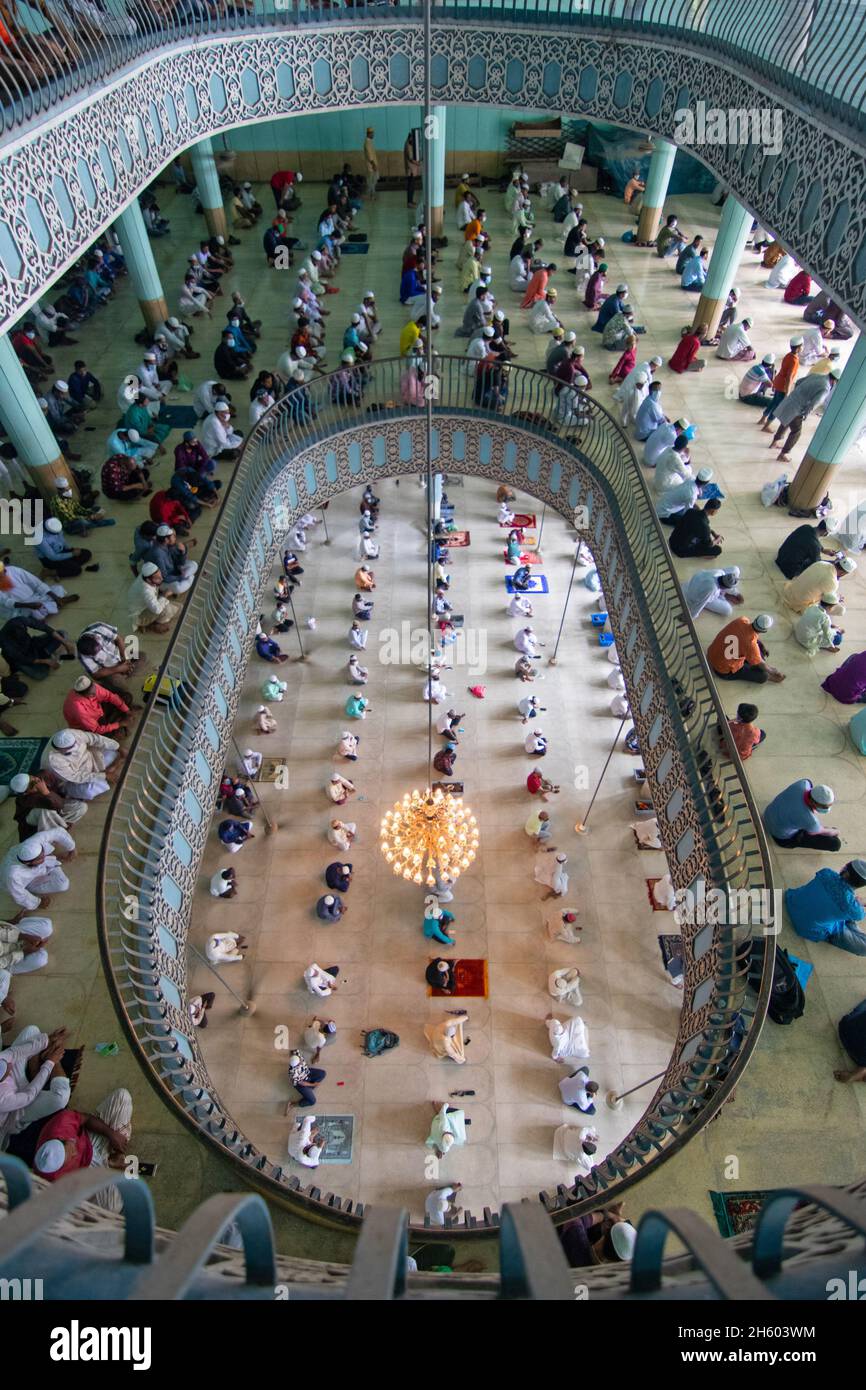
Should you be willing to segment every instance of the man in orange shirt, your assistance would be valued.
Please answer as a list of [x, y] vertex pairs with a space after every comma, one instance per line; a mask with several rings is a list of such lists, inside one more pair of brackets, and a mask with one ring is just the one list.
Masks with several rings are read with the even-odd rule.
[[773, 619], [769, 614], [761, 613], [753, 620], [743, 617], [736, 618], [722, 628], [708, 648], [707, 657], [710, 667], [718, 678], [726, 680], [746, 680], [754, 683], [781, 682], [785, 678], [783, 674], [767, 663], [767, 652], [757, 634], [766, 632], [773, 626]]
[[766, 732], [758, 728], [754, 722], [758, 715], [758, 707], [751, 704], [742, 703], [737, 708], [736, 717], [728, 720], [729, 730], [733, 741], [742, 760], [748, 759], [756, 747], [766, 739]]
[[789, 351], [783, 358], [779, 369], [773, 379], [773, 394], [760, 417], [762, 431], [767, 432], [771, 430], [770, 422], [774, 420], [777, 407], [790, 391], [798, 373], [800, 362], [800, 354], [804, 341], [802, 335], [790, 338]]

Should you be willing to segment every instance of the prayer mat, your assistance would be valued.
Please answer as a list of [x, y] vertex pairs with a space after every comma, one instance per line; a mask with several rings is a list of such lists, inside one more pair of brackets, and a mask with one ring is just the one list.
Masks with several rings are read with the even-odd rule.
[[368, 242], [362, 242], [364, 243], [345, 241], [341, 248], [342, 254], [367, 254], [370, 248]]
[[[772, 1190], [755, 1189], [736, 1192], [721, 1192], [710, 1190], [709, 1194], [720, 1234], [725, 1238], [747, 1232], [753, 1229], [764, 1202], [772, 1194]], [[797, 1207], [807, 1204], [801, 1201]]]
[[286, 779], [290, 759], [286, 756], [280, 757], [264, 756], [258, 776], [253, 779], [258, 782], [275, 783], [281, 778]]
[[682, 937], [679, 935], [667, 934], [659, 934], [658, 939], [661, 952], [663, 964], [666, 971], [672, 959], [681, 954], [682, 950]]
[[443, 537], [436, 538], [440, 544], [446, 547], [461, 548], [467, 547], [471, 544], [470, 531], [461, 531], [457, 530]]
[[157, 423], [168, 425], [171, 429], [190, 430], [195, 428], [198, 418], [193, 407], [180, 405], [163, 405], [157, 418]]
[[632, 832], [634, 837], [637, 850], [641, 852], [649, 852], [656, 853], [661, 852], [662, 848], [661, 844], [657, 845], [652, 845], [640, 842], [637, 833], [632, 826]]
[[432, 987], [428, 988], [428, 995], [435, 997], [488, 997], [488, 964], [486, 959], [471, 958], [454, 961], [453, 975], [455, 988], [450, 992]]
[[673, 910], [658, 905], [653, 896], [653, 890], [656, 884], [661, 881], [659, 877], [653, 877], [645, 880], [647, 887], [648, 898], [653, 911], [662, 912], [668, 912]]
[[510, 524], [502, 522], [498, 524], [506, 530], [517, 529], [522, 529], [536, 526], [536, 515], [515, 513]]
[[48, 738], [30, 738], [8, 737], [0, 741], [0, 783], [7, 785], [13, 776], [22, 773], [29, 773], [38, 769], [41, 755], [48, 742]]
[[545, 576], [541, 574], [531, 575], [529, 581], [527, 588], [524, 590], [518, 590], [514, 588], [512, 575], [505, 575], [505, 585], [507, 593], [512, 594], [518, 593], [535, 594], [545, 594], [549, 593], [549, 587], [548, 582]]
[[445, 474], [443, 477], [443, 486], [446, 492], [448, 488], [460, 488], [464, 487], [464, 479], [463, 475], [451, 475]]
[[[521, 553], [520, 558], [520, 563], [524, 565], [539, 565], [544, 562], [540, 552], [533, 552]], [[503, 552], [503, 559], [507, 564], [511, 564], [508, 558], [507, 551]]]
[[317, 1113], [316, 1124], [326, 1141], [325, 1148], [320, 1160], [321, 1164], [351, 1164], [353, 1149], [354, 1115], [322, 1115]]

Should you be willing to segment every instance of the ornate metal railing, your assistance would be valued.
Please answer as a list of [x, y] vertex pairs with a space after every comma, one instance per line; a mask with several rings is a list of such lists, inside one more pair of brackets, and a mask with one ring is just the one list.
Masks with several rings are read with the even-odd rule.
[[[730, 0], [513, 0], [513, 4], [481, 0], [432, 0], [434, 22], [462, 20], [490, 25], [539, 24], [658, 39], [725, 56], [753, 74], [773, 82], [813, 107], [861, 130], [866, 120], [866, 32], [859, 0], [766, 0], [760, 5], [732, 4]], [[131, 65], [181, 43], [225, 35], [272, 33], [302, 26], [417, 21], [423, 16], [424, 0], [232, 0], [219, 9], [200, 0], [178, 0], [168, 16], [136, 0], [93, 0], [72, 10], [45, 0], [42, 22], [34, 22], [33, 12], [19, 12], [13, 1], [0, 12], [6, 34], [0, 55], [0, 101], [6, 130], [27, 124], [78, 92], [90, 90]]]
[[[866, 1212], [863, 1181], [848, 1189], [800, 1185], [767, 1194], [753, 1233], [725, 1242], [690, 1210], [648, 1211], [641, 1220], [632, 1262], [569, 1270], [551, 1225], [540, 1209], [523, 1203], [503, 1207], [498, 1274], [422, 1273], [407, 1277], [407, 1253], [424, 1254], [409, 1238], [405, 1212], [384, 1207], [372, 1212], [362, 1229], [350, 1267], [276, 1255], [268, 1210], [257, 1195], [222, 1194], [207, 1199], [177, 1233], [157, 1229], [147, 1184], [116, 1171], [92, 1168], [68, 1177], [51, 1190], [35, 1184], [19, 1159], [0, 1153], [0, 1273], [6, 1299], [118, 1301], [195, 1300], [388, 1301], [446, 1297], [473, 1300], [574, 1301], [578, 1282], [593, 1301], [623, 1299], [708, 1301], [826, 1300], [832, 1287], [853, 1298], [863, 1273]], [[118, 1189], [123, 1206], [116, 1217], [88, 1200], [108, 1184]], [[664, 1259], [664, 1240], [675, 1232], [687, 1253]], [[241, 1241], [240, 1252], [222, 1243], [232, 1222]]]
[[[337, 374], [313, 380], [304, 394], [286, 397], [270, 410], [250, 435], [161, 669], [174, 685], [170, 704], [148, 708], [135, 736], [108, 818], [101, 854], [98, 905], [102, 962], [124, 1026], [153, 1084], [178, 1115], [227, 1156], [261, 1189], [355, 1221], [361, 1210], [273, 1165], [242, 1133], [216, 1094], [185, 1006], [185, 955], [192, 900], [222, 771], [232, 759], [231, 734], [262, 595], [284, 538], [298, 516], [355, 485], [416, 470], [425, 448], [422, 414], [401, 401], [407, 362], [389, 359], [372, 365], [363, 399], [350, 405], [335, 401]], [[561, 406], [549, 376], [523, 368], [509, 371], [507, 398], [498, 411], [476, 398], [476, 379], [464, 358], [441, 358], [435, 412], [437, 466], [448, 472], [508, 480], [562, 515], [591, 550], [600, 573], [662, 838], [676, 888], [759, 895], [771, 889], [770, 865], [761, 825], [639, 468], [627, 440], [608, 413], [589, 396], [580, 397], [579, 418], [556, 423]], [[760, 917], [741, 910], [733, 925], [719, 926], [697, 919], [681, 923], [685, 970], [683, 1009], [670, 1061], [640, 1122], [577, 1189], [538, 1194], [556, 1215], [593, 1209], [669, 1157], [720, 1110], [756, 1044], [769, 996], [772, 951], [756, 998], [746, 988], [750, 941]], [[499, 1224], [499, 1214], [486, 1209], [481, 1217], [465, 1214], [464, 1230]]]

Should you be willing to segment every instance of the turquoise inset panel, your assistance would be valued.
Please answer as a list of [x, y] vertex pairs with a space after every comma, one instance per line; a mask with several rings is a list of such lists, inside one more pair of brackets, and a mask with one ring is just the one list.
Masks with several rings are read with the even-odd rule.
[[435, 461], [439, 459], [440, 449], [440, 438], [438, 429], [434, 428], [431, 434], [431, 458]]
[[779, 163], [779, 155], [768, 154], [764, 158], [759, 177], [759, 186], [762, 193], [766, 194], [770, 187]]
[[228, 104], [225, 84], [222, 78], [217, 72], [211, 75], [209, 83], [209, 90], [212, 107], [217, 114], [220, 114], [226, 110]]
[[622, 575], [615, 585], [614, 594], [614, 607], [618, 610], [621, 602], [624, 580]]
[[177, 958], [177, 943], [170, 933], [164, 927], [160, 926], [157, 929], [157, 940], [160, 947], [165, 954], [175, 959]]
[[693, 939], [692, 950], [695, 960], [699, 959], [712, 947], [714, 935], [714, 925], [710, 922], [698, 932]]
[[263, 527], [267, 544], [269, 545], [273, 542], [274, 536], [273, 527], [269, 513], [265, 511], [262, 517]]
[[223, 653], [221, 661], [222, 668], [225, 679], [230, 689], [234, 689], [236, 682], [236, 677], [226, 654]]
[[161, 886], [164, 899], [172, 910], [179, 911], [182, 905], [183, 898], [180, 889], [173, 879], [167, 874], [163, 874], [161, 878]]
[[[664, 91], [664, 85], [658, 76], [649, 83], [644, 103], [644, 110], [647, 117], [652, 118], [656, 116], [661, 108]], [[678, 102], [678, 107], [686, 104]]]
[[580, 493], [580, 483], [577, 475], [573, 475], [570, 481], [568, 493], [568, 501], [572, 509], [578, 504]]
[[452, 435], [452, 458], [456, 461], [465, 461], [465, 455], [466, 437], [464, 431], [458, 430]]
[[557, 62], [552, 62], [545, 65], [543, 73], [542, 89], [545, 95], [549, 97], [554, 97], [559, 93], [562, 77], [562, 72], [561, 65]]
[[96, 190], [89, 166], [83, 157], [79, 157], [76, 163], [76, 171], [85, 201], [91, 209], [95, 207], [97, 199]]
[[66, 184], [59, 175], [52, 180], [52, 188], [62, 220], [67, 228], [72, 229], [76, 220], [75, 211]]
[[135, 133], [141, 155], [144, 159], [148, 157], [149, 146], [146, 132], [142, 120], [140, 116], [136, 116], [134, 120], [134, 125]]
[[492, 455], [492, 441], [490, 435], [485, 433], [481, 437], [479, 443], [479, 461], [482, 465], [486, 465], [490, 463]]
[[164, 133], [162, 123], [157, 106], [154, 102], [150, 102], [148, 109], [149, 119], [154, 138], [157, 145], [162, 145], [164, 138]]
[[811, 184], [803, 203], [800, 216], [800, 226], [803, 231], [809, 229], [814, 221], [823, 195], [823, 187], [820, 179], [815, 179]]
[[184, 100], [189, 118], [191, 122], [196, 123], [199, 117], [199, 108], [197, 96], [193, 83], [186, 83], [184, 90]]
[[503, 470], [511, 474], [515, 470], [517, 461], [518, 453], [517, 445], [515, 441], [508, 441], [505, 447], [503, 455]]
[[515, 94], [521, 91], [524, 85], [525, 73], [525, 66], [523, 62], [517, 58], [513, 58], [508, 63], [506, 70], [506, 89], [511, 93]]
[[387, 462], [386, 442], [383, 436], [379, 435], [373, 439], [373, 463], [377, 466], [384, 466]]
[[215, 751], [219, 750], [220, 740], [218, 732], [215, 725], [208, 714], [205, 718], [204, 727], [205, 735], [211, 747]]
[[653, 722], [648, 735], [648, 745], [651, 750], [655, 748], [663, 728], [663, 718], [660, 712]]
[[294, 78], [291, 69], [288, 64], [281, 62], [277, 67], [276, 73], [277, 83], [277, 91], [279, 96], [285, 98], [289, 98], [293, 97], [295, 90]]
[[581, 102], [591, 102], [595, 100], [598, 84], [598, 70], [594, 65], [589, 65], [581, 71], [578, 88], [578, 97]]
[[330, 64], [324, 58], [317, 58], [313, 64], [313, 79], [315, 91], [320, 95], [328, 95], [332, 88], [332, 76]]
[[741, 163], [743, 173], [746, 177], [750, 174], [755, 158], [758, 152], [757, 146], [751, 143], [744, 147]]
[[[632, 683], [636, 689], [641, 683], [645, 667], [645, 654], [641, 653], [634, 667], [632, 675]], [[615, 600], [615, 607], [618, 606]]]
[[853, 268], [855, 281], [862, 282], [866, 277], [866, 235], [864, 237], [854, 259]]
[[124, 165], [127, 171], [131, 171], [133, 164], [133, 157], [127, 136], [124, 130], [121, 127], [118, 131], [118, 143]]
[[633, 87], [633, 78], [631, 72], [623, 71], [618, 74], [615, 82], [613, 92], [613, 103], [617, 108], [622, 109], [628, 105], [631, 99]]
[[397, 53], [392, 56], [389, 66], [390, 80], [393, 86], [399, 90], [408, 87], [410, 79], [410, 65], [408, 56], [404, 53]]
[[287, 481], [286, 488], [288, 496], [290, 509], [297, 508], [299, 502], [297, 487], [293, 477], [289, 477]]
[[265, 552], [260, 538], [257, 534], [254, 538], [254, 549], [259, 571], [262, 570], [265, 564]]
[[362, 461], [360, 444], [355, 440], [348, 447], [347, 454], [350, 472], [355, 475], [361, 471], [362, 465]]
[[252, 611], [255, 605], [252, 591], [246, 578], [244, 576], [241, 587], [243, 596], [248, 610]]
[[552, 493], [558, 494], [560, 490], [562, 482], [562, 465], [558, 462], [554, 462], [550, 469], [549, 480], [549, 486]]
[[528, 455], [527, 468], [527, 475], [530, 481], [534, 483], [538, 481], [540, 473], [541, 463], [540, 457], [536, 449], [532, 449]]
[[690, 90], [685, 86], [679, 89], [676, 98], [676, 109], [683, 109], [690, 108], [692, 104]]
[[257, 75], [251, 68], [245, 68], [242, 74], [241, 81], [241, 92], [244, 103], [251, 108], [258, 105], [261, 97], [261, 93]]
[[676, 788], [666, 806], [665, 813], [668, 823], [673, 824], [682, 812], [684, 801], [684, 797], [682, 788]]
[[176, 854], [186, 868], [189, 866], [192, 860], [192, 849], [185, 837], [179, 830], [174, 830], [172, 837], [172, 844]]
[[168, 1004], [178, 1010], [181, 1005], [181, 997], [174, 983], [165, 976], [159, 976], [159, 985], [163, 996]]
[[660, 760], [656, 772], [656, 780], [659, 785], [663, 785], [670, 775], [673, 764], [673, 756], [671, 750], [667, 749]]
[[470, 87], [474, 89], [480, 89], [485, 86], [487, 75], [487, 65], [485, 59], [477, 55], [470, 60], [467, 70], [467, 77]]
[[112, 191], [116, 188], [117, 182], [117, 173], [106, 143], [102, 141], [99, 146], [98, 155], [99, 161], [102, 168], [106, 183], [107, 188]]
[[200, 749], [195, 751], [194, 761], [196, 772], [204, 787], [209, 787], [212, 780], [212, 771], [203, 754]]
[[401, 431], [399, 438], [399, 457], [401, 462], [406, 462], [412, 460], [412, 437], [408, 431]]
[[220, 685], [214, 685], [214, 699], [221, 717], [225, 719], [228, 713], [228, 708], [226, 700]]
[[846, 199], [842, 199], [836, 206], [825, 236], [825, 248], [828, 255], [834, 255], [838, 249], [847, 228], [850, 217], [850, 202]]
[[40, 205], [32, 196], [27, 195], [24, 201], [25, 213], [33, 236], [40, 251], [46, 252], [50, 246], [51, 240], [50, 232]]
[[189, 1043], [184, 1035], [175, 1029], [172, 1029], [172, 1034], [177, 1044], [179, 1052], [189, 1061], [193, 1061], [193, 1054]]
[[338, 466], [335, 452], [329, 449], [325, 459], [325, 468], [326, 480], [330, 483], [336, 483], [338, 476]]
[[799, 169], [796, 161], [791, 161], [788, 165], [781, 187], [777, 196], [777, 202], [780, 208], [784, 209], [790, 201], [799, 175]]
[[229, 641], [236, 661], [241, 662], [242, 650], [237, 631], [233, 628], [229, 630]]
[[162, 98], [165, 110], [166, 118], [169, 128], [172, 134], [176, 133], [179, 125], [178, 115], [176, 105], [172, 96], [169, 92], [164, 92]]
[[184, 804], [186, 811], [193, 823], [197, 825], [201, 824], [203, 816], [202, 808], [194, 794], [189, 788], [184, 794]]
[[356, 56], [350, 64], [351, 81], [353, 89], [357, 92], [363, 92], [370, 86], [370, 80], [369, 65], [364, 57]]
[[690, 857], [694, 851], [695, 845], [695, 838], [693, 829], [689, 827], [677, 843], [676, 848], [676, 856], [679, 863], [685, 863]]
[[[709, 1002], [713, 994], [715, 982], [713, 978], [707, 978], [700, 983], [691, 998], [691, 1010], [696, 1012]], [[679, 1061], [688, 1061], [685, 1047]], [[698, 1038], [691, 1040], [696, 1051], [699, 1044]]]
[[431, 78], [431, 84], [434, 90], [444, 88], [448, 83], [449, 70], [448, 67], [448, 60], [445, 54], [438, 54], [433, 56], [430, 64]]

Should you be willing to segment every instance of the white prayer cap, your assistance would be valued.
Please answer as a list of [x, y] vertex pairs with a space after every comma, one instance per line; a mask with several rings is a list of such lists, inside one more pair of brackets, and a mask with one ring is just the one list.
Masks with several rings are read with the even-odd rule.
[[223, 236], [218, 234], [216, 237], [216, 239], [219, 245], [225, 245], [225, 240]]
[[341, 866], [344, 873], [345, 874], [351, 873], [351, 866], [346, 864]]
[[158, 526], [156, 533], [158, 537], [165, 537], [172, 534], [172, 528], [164, 523]]
[[658, 356], [655, 356], [650, 359], [650, 364], [653, 366], [661, 366], [663, 362], [662, 358]]
[[172, 328], [176, 328], [180, 327], [180, 323], [178, 319], [172, 316], [166, 320], [168, 326]]
[[246, 181], [242, 185], [244, 189], [251, 189], [252, 186], [250, 182]]
[[75, 691], [82, 693], [88, 690], [92, 684], [91, 678], [85, 675], [82, 675], [75, 680], [73, 687]]
[[303, 175], [301, 172], [297, 172], [296, 175], [296, 181], [300, 182], [303, 181]]
[[452, 1133], [448, 1132], [443, 1134], [439, 1142], [439, 1145], [443, 1153], [448, 1151], [453, 1145], [455, 1141], [455, 1137]]
[[483, 332], [483, 336], [490, 338], [494, 336], [495, 331], [492, 326], [489, 325], [484, 327]]
[[605, 242], [603, 238], [598, 238], [596, 244], [601, 248], [605, 247]]
[[300, 344], [295, 350], [297, 358], [300, 359], [306, 357], [307, 353], [306, 349]]
[[563, 863], [567, 862], [567, 856], [559, 852], [556, 856], [556, 863]]
[[741, 571], [739, 567], [735, 566], [731, 566], [724, 570], [724, 577], [731, 579], [735, 582], [739, 580], [741, 575]]
[[821, 603], [827, 605], [836, 605], [838, 601], [838, 594], [828, 591], [821, 594]]
[[586, 350], [583, 345], [579, 345], [575, 350], [576, 355], [581, 356], [585, 355]]
[[320, 261], [322, 258], [321, 252], [317, 250], [313, 250], [311, 254], [311, 259], [316, 262]]
[[43, 411], [47, 410], [47, 399], [44, 397], [39, 397], [36, 402]]
[[809, 794], [812, 801], [822, 808], [829, 808], [835, 802], [835, 795], [832, 789], [828, 786], [824, 784], [818, 784], [812, 786]]
[[11, 792], [16, 795], [22, 794], [28, 790], [30, 779], [28, 775], [20, 772], [11, 778], [9, 785]]
[[215, 414], [230, 414], [230, 407], [228, 402], [224, 400], [219, 400], [215, 402], [213, 410]]
[[758, 631], [765, 632], [771, 629], [774, 621], [771, 615], [764, 613], [760, 613], [754, 618], [752, 626]]
[[55, 389], [59, 392], [65, 394], [69, 392], [69, 388], [68, 383], [64, 380], [58, 380], [55, 384]]
[[158, 566], [152, 562], [146, 562], [142, 567], [140, 571], [141, 576], [145, 578], [151, 577], [158, 572]]
[[141, 435], [137, 430], [130, 428], [127, 432], [127, 436], [129, 441], [134, 444], [140, 442]]
[[837, 563], [844, 573], [849, 574], [853, 572], [857, 569], [857, 563], [850, 556], [843, 556]]
[[335, 900], [333, 895], [325, 895], [323, 900], [326, 906], [333, 906]]
[[360, 324], [361, 320], [360, 314], [356, 313], [353, 313], [351, 321], [353, 325]]
[[34, 861], [40, 857], [43, 853], [43, 846], [40, 840], [35, 837], [30, 837], [21, 843], [18, 848], [17, 856], [20, 861], [26, 863]]
[[616, 292], [618, 295], [623, 294], [628, 292], [628, 286], [624, 283], [619, 283], [616, 288]]
[[67, 728], [59, 731], [53, 735], [51, 742], [54, 747], [61, 750], [68, 750], [74, 747], [76, 743], [75, 735], [72, 730]]
[[292, 374], [292, 379], [298, 382], [304, 382], [306, 378], [302, 370], [298, 368]]
[[503, 322], [505, 318], [505, 314], [503, 310], [495, 310], [494, 318], [499, 322]]
[[296, 297], [293, 302], [293, 308], [297, 309], [302, 307], [303, 302], [300, 297]]
[[764, 355], [762, 362], [765, 365], [774, 365], [776, 358], [776, 354], [771, 352]]
[[44, 524], [45, 529], [54, 534], [58, 533], [62, 531], [62, 523], [56, 518], [51, 517], [46, 520]]
[[835, 379], [839, 379], [841, 377], [843, 369], [842, 366], [834, 366], [830, 371], [829, 375]]
[[646, 385], [647, 381], [647, 377], [646, 373], [642, 372], [637, 375], [635, 379], [635, 383], [637, 386]]
[[361, 341], [354, 350], [358, 351], [363, 354], [366, 354], [369, 350], [367, 345]]
[[618, 1221], [611, 1228], [611, 1242], [617, 1255], [620, 1260], [631, 1260], [637, 1237], [637, 1229], [628, 1221]]
[[790, 346], [792, 349], [804, 345], [804, 336], [795, 336], [790, 339]]
[[64, 491], [71, 490], [71, 485], [68, 479], [64, 476], [56, 477], [55, 484], [56, 489]]
[[375, 293], [371, 290], [365, 290], [363, 298], [366, 299], [375, 299]]
[[36, 1152], [34, 1165], [37, 1172], [48, 1175], [58, 1172], [64, 1165], [66, 1161], [66, 1154], [64, 1145], [60, 1140], [52, 1139], [40, 1145]]
[[470, 178], [470, 174], [469, 173], [465, 173], [461, 175], [461, 177], [462, 181], [466, 181]]
[[570, 344], [576, 342], [576, 335], [573, 331], [569, 331], [565, 334], [564, 341], [565, 343]]
[[713, 469], [706, 467], [699, 470], [696, 476], [698, 482], [705, 483], [711, 481], [713, 474]]

